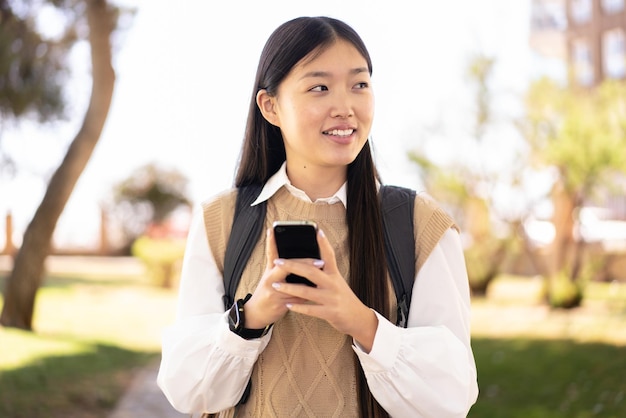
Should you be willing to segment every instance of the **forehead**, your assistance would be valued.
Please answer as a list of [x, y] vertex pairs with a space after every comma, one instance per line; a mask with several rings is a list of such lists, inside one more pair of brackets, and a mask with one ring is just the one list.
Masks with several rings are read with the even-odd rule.
[[365, 58], [353, 44], [343, 39], [339, 39], [331, 44], [319, 47], [311, 52], [296, 64], [292, 69], [292, 73], [301, 72], [307, 72], [312, 70], [327, 71], [334, 69], [340, 70], [342, 68], [360, 68], [364, 67], [369, 69]]

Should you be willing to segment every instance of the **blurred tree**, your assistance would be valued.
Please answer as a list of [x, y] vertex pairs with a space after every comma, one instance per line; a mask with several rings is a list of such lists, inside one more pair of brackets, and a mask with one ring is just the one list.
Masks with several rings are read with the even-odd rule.
[[[74, 33], [74, 28], [86, 27], [91, 54], [92, 87], [89, 105], [81, 127], [69, 147], [64, 159], [51, 178], [44, 196], [24, 234], [22, 245], [16, 256], [13, 269], [6, 281], [4, 292], [4, 303], [0, 323], [5, 326], [32, 330], [32, 320], [36, 294], [42, 282], [45, 260], [51, 249], [51, 239], [58, 220], [76, 183], [87, 163], [99, 138], [111, 104], [115, 75], [112, 65], [111, 36], [117, 25], [119, 10], [108, 4], [106, 0], [97, 0], [1, 1], [2, 35], [12, 40], [10, 50], [18, 53], [6, 57], [12, 61], [1, 60], [1, 65], [9, 67], [10, 78], [15, 86], [8, 92], [24, 88], [33, 90], [32, 99], [17, 102], [11, 108], [14, 115], [18, 116], [28, 110], [39, 111], [42, 104], [33, 103], [49, 101], [49, 105], [43, 107], [52, 115], [56, 114], [59, 104], [59, 83], [42, 90], [30, 86], [31, 81], [50, 76], [53, 80], [54, 68], [36, 59], [48, 52], [46, 44], [35, 48], [34, 61], [39, 65], [27, 71], [21, 62], [20, 48], [37, 42], [20, 40], [24, 36], [37, 38], [34, 20], [43, 6], [51, 7], [68, 17], [68, 34]], [[49, 63], [58, 63], [61, 67], [65, 64], [60, 58], [51, 59]], [[19, 23], [4, 24], [5, 17]], [[47, 67], [46, 71], [33, 69]], [[30, 76], [31, 72], [38, 75], [34, 78]], [[51, 97], [45, 99], [37, 94]]]
[[128, 247], [138, 237], [146, 232], [149, 225], [160, 225], [171, 213], [182, 205], [189, 206], [190, 202], [187, 189], [188, 179], [177, 170], [161, 168], [154, 164], [148, 164], [137, 169], [126, 179], [114, 186], [113, 195], [114, 204], [110, 210], [114, 218], [119, 220], [126, 236]]
[[[616, 179], [618, 173], [626, 173], [626, 90], [626, 83], [617, 81], [605, 81], [595, 89], [565, 88], [548, 79], [540, 79], [531, 86], [526, 97], [526, 115], [520, 122], [520, 128], [531, 149], [532, 161], [536, 167], [553, 169], [558, 175], [552, 191], [554, 209], [553, 222], [556, 232], [550, 253], [551, 257], [544, 274], [551, 282], [547, 285], [548, 293], [564, 293], [562, 287], [555, 284], [566, 283], [571, 289], [569, 298], [560, 295], [561, 303], [565, 307], [578, 305], [582, 297], [581, 276], [585, 243], [583, 239], [577, 239], [574, 234], [578, 210], [585, 205], [599, 187], [605, 187]], [[570, 279], [563, 281], [563, 277]]]
[[113, 203], [109, 210], [111, 217], [120, 223], [125, 237], [124, 253], [130, 254], [143, 261], [147, 268], [147, 272], [154, 284], [171, 288], [175, 287], [177, 275], [184, 254], [185, 240], [179, 236], [181, 231], [173, 231], [168, 217], [179, 208], [191, 206], [187, 191], [188, 179], [176, 169], [165, 169], [153, 164], [148, 164], [137, 169], [126, 179], [113, 187]]
[[[486, 169], [484, 164], [474, 162], [465, 154], [461, 160], [445, 166], [437, 165], [422, 151], [411, 151], [408, 156], [420, 169], [421, 175], [427, 188], [448, 206], [462, 209], [454, 215], [469, 240], [465, 253], [471, 290], [474, 295], [484, 295], [488, 286], [500, 271], [510, 241], [507, 236], [499, 238], [493, 229], [493, 191], [500, 179], [500, 173]], [[492, 107], [493, 95], [490, 84], [496, 62], [494, 58], [479, 53], [471, 57], [467, 69], [467, 78], [473, 90], [472, 102], [474, 110], [472, 117], [473, 126], [470, 130], [473, 151], [469, 157], [481, 156], [485, 154], [483, 144], [495, 117]]]
[[53, 39], [45, 37], [40, 33], [33, 10], [33, 5], [25, 5], [5, 0], [0, 1], [0, 174], [14, 174], [15, 167], [10, 155], [4, 152], [2, 145], [2, 132], [8, 123], [17, 122], [23, 117], [35, 118], [40, 122], [47, 122], [64, 116], [65, 105], [61, 88], [67, 79], [66, 60], [68, 53], [76, 38], [75, 30], [68, 30], [62, 36]]

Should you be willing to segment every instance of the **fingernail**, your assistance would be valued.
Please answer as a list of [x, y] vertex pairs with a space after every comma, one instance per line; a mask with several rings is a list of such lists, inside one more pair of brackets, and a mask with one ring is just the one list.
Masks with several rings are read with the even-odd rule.
[[289, 309], [291, 309], [293, 306], [293, 304], [289, 303], [288, 302], [285, 306]]
[[272, 287], [275, 289], [280, 289], [281, 285], [282, 284], [278, 282], [274, 282], [273, 284], [272, 282]]
[[325, 234], [322, 229], [319, 229], [318, 232], [321, 237], [325, 237]]
[[285, 264], [285, 261], [286, 260], [278, 258], [280, 259], [275, 259], [274, 262], [275, 265], [281, 266]]
[[313, 265], [319, 268], [320, 268], [324, 267], [325, 263], [323, 260], [315, 260], [313, 263]]

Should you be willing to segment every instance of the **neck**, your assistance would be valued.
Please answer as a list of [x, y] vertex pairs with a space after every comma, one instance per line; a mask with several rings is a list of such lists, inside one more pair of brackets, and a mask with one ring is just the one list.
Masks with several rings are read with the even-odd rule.
[[338, 191], [341, 186], [345, 183], [347, 176], [347, 167], [333, 167], [293, 166], [287, 162], [287, 174], [292, 184], [299, 189], [305, 192], [310, 199], [314, 201], [320, 198], [326, 198], [331, 196]]

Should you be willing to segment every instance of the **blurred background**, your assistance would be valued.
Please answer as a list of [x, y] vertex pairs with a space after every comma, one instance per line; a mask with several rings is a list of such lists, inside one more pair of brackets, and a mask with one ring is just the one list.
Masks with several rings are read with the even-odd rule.
[[[0, 390], [6, 416], [28, 416], [28, 393], [52, 390], [41, 367], [64, 349], [50, 349], [50, 341], [35, 341], [29, 355], [16, 356], [9, 343], [23, 346], [33, 333], [70, 347], [63, 355], [81, 353], [86, 361], [108, 358], [107, 378], [95, 378], [101, 371], [81, 364], [71, 381], [109, 382], [111, 389], [95, 396], [71, 385], [48, 397], [62, 404], [63, 415], [82, 402], [95, 417], [109, 413], [132, 377], [128, 364], [147, 365], [159, 350], [159, 331], [173, 316], [177, 281], [190, 214], [199, 202], [232, 185], [257, 63], [264, 41], [279, 24], [299, 15], [327, 15], [345, 20], [362, 36], [372, 56], [376, 114], [371, 139], [383, 181], [428, 192], [454, 216], [462, 233], [475, 314], [473, 328], [482, 392], [473, 416], [517, 416], [514, 412], [497, 415], [506, 407], [522, 416], [624, 416], [626, 384], [612, 377], [624, 364], [626, 297], [626, 8], [624, 0], [443, 0], [436, 2], [318, 1], [314, 5], [285, 1], [223, 3], [114, 0], [0, 0], [0, 280], [3, 290], [0, 336]], [[553, 367], [559, 352], [568, 359], [562, 372], [540, 389], [532, 385], [533, 367]], [[112, 317], [115, 326], [128, 317], [147, 333], [125, 332], [98, 317]], [[512, 386], [507, 376], [513, 370], [521, 387]], [[76, 345], [76, 337], [89, 347], [90, 357]], [[96, 321], [102, 328], [77, 321], [80, 316]], [[592, 363], [570, 367], [590, 355]], [[521, 360], [508, 363], [510, 352]]]

